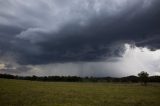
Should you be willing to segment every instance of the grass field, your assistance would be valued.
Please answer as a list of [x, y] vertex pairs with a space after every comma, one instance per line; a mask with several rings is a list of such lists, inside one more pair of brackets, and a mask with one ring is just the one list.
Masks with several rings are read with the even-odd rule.
[[28, 81], [14, 80], [0, 79], [0, 106], [160, 106], [160, 85], [158, 84], [153, 84], [146, 87], [142, 86], [138, 84], [124, 84], [102, 83], [81, 83], [59, 82], [44, 82]]

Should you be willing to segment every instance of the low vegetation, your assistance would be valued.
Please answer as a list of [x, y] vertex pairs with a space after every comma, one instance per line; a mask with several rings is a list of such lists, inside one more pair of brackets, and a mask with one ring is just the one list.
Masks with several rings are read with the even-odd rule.
[[94, 83], [88, 82], [84, 83], [78, 82], [52, 82], [30, 81], [24, 80], [4, 79], [0, 79], [0, 106], [159, 106], [160, 102], [159, 100], [160, 96], [160, 85], [158, 84], [150, 84], [146, 87], [136, 83], [129, 83], [131, 84], [123, 83], [99, 83]]

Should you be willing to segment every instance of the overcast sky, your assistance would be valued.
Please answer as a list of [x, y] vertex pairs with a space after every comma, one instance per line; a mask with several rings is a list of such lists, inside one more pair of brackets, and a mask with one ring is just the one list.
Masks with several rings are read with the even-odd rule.
[[152, 75], [160, 75], [160, 0], [24, 0], [0, 0], [0, 73], [6, 73], [20, 75], [37, 75], [41, 76], [46, 75], [65, 75], [88, 76], [118, 76], [135, 75], [141, 71], [146, 71]]

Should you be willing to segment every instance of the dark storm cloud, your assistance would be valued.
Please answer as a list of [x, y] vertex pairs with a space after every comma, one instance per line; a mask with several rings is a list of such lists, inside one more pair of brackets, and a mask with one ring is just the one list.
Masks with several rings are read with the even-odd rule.
[[67, 1], [65, 2], [57, 0], [52, 1], [48, 0], [44, 1], [42, 0], [38, 1], [34, 0], [24, 1], [18, 0], [8, 1], [10, 0], [3, 1], [1, 0], [0, 7], [0, 41], [1, 56], [8, 52], [14, 54], [20, 58], [16, 61], [21, 64], [45, 64], [59, 62], [91, 61], [96, 61], [101, 60], [105, 57], [112, 55], [119, 55], [123, 50], [122, 44], [127, 42], [134, 43], [139, 46], [149, 46], [153, 48], [160, 48], [160, 42], [160, 0], [137, 0], [133, 1], [127, 0], [103, 0], [99, 1], [93, 0], [87, 0], [83, 1], [79, 0]]

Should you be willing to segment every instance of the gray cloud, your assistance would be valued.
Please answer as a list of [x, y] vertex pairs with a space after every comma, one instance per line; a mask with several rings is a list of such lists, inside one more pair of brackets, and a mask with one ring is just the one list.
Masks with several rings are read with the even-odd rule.
[[37, 65], [21, 66], [17, 66], [14, 69], [15, 65], [6, 64], [4, 68], [4, 64], [0, 64], [0, 68], [1, 68], [0, 72], [14, 74], [22, 75], [26, 75], [33, 76], [31, 75], [44, 76], [49, 76], [53, 75], [66, 76], [70, 75], [75, 76], [79, 76], [83, 77], [88, 76], [105, 77], [108, 76], [121, 77], [131, 75], [136, 75], [141, 71], [145, 70], [146, 71], [151, 75], [160, 75], [160, 63], [159, 65], [160, 59], [160, 50], [151, 51], [147, 48], [141, 48], [134, 46], [134, 47], [128, 44], [125, 44], [125, 51], [122, 55], [121, 57], [111, 57], [108, 59], [103, 58], [105, 59], [102, 61], [97, 62], [99, 61], [93, 62], [95, 61], [89, 62], [76, 62], [58, 63], [54, 63], [42, 65]]
[[0, 0], [0, 52], [1, 56], [7, 56], [11, 54], [16, 57], [16, 61], [20, 64], [30, 65], [43, 64], [62, 62], [75, 62], [84, 61], [89, 62], [98, 61], [102, 61], [104, 57], [112, 55], [116, 55], [121, 56], [121, 52], [124, 52], [123, 46], [118, 46], [128, 42], [135, 42], [136, 45], [141, 46], [149, 46], [156, 49], [160, 47], [159, 41], [160, 31], [159, 32], [160, 24], [160, 4], [159, 0], [133, 0], [135, 1], [127, 0], [100, 0], [102, 1], [94, 0], [68, 0], [64, 1], [60, 0], [38, 0], [40, 1], [32, 0], [23, 1], [19, 0]]
[[[12, 64], [1, 64], [1, 66], [4, 65], [2, 66], [4, 67], [0, 67], [0, 73], [2, 73], [7, 74], [5, 73], [9, 74], [20, 75], [25, 75], [25, 73], [31, 72], [29, 71], [33, 69], [32, 68], [28, 66], [17, 65], [13, 64], [15, 65]], [[30, 75], [32, 75], [31, 73]]]

